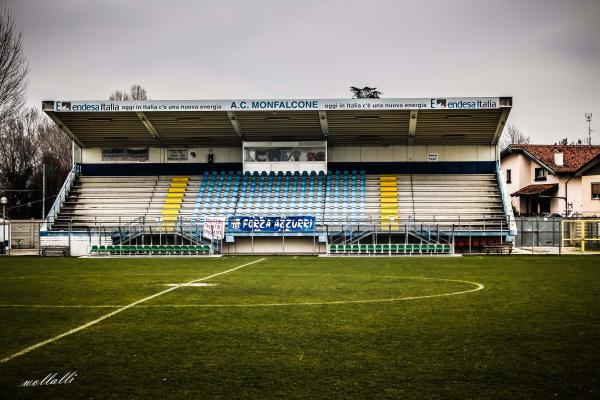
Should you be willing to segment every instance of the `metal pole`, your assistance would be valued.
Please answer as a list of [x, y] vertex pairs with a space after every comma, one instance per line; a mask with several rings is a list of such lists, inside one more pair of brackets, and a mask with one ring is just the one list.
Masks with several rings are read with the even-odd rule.
[[[5, 208], [5, 204], [2, 204], [3, 211], [2, 214], [3, 214], [2, 221], [2, 245], [4, 248], [4, 253], [6, 254], [8, 252], [6, 246], [5, 247], [6, 237], [6, 225]], [[3, 202], [5, 199], [6, 198], [3, 198]]]
[[585, 237], [586, 239], [585, 230], [585, 220], [581, 219], [580, 221], [581, 241], [581, 253], [584, 254], [585, 252]]
[[42, 164], [43, 180], [43, 186], [42, 205], [42, 220], [45, 219], [45, 209], [46, 189], [46, 164]]
[[41, 224], [43, 223], [38, 223], [37, 226], [37, 231], [35, 236], [36, 238], [37, 247], [38, 251], [38, 256], [41, 256], [41, 239], [40, 235], [41, 229]]
[[562, 255], [563, 236], [563, 224], [562, 220], [560, 221], [559, 222], [559, 231], [560, 235], [559, 250], [559, 255]]
[[382, 221], [380, 221], [374, 225], [374, 232], [372, 240], [372, 244], [377, 245], [380, 241], [385, 229], [385, 223]]
[[388, 225], [388, 255], [391, 255], [391, 219], [390, 222]]
[[556, 219], [553, 218], [552, 221], [552, 246], [554, 247], [556, 244], [556, 235], [555, 237], [556, 229]]
[[531, 253], [534, 254], [534, 232], [533, 217], [530, 221], [531, 227]]
[[72, 223], [72, 219], [69, 224], [68, 242], [69, 252], [68, 256], [69, 255], [71, 255], [71, 239]]
[[469, 254], [473, 253], [472, 252], [472, 239], [471, 234], [472, 236], [471, 222], [469, 222]]
[[330, 253], [330, 239], [329, 235], [328, 224], [325, 225], [326, 241], [326, 254], [329, 255]]

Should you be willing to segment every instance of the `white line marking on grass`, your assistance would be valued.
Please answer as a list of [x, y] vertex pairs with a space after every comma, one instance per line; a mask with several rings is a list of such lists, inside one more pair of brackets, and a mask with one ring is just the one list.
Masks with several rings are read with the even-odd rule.
[[[486, 288], [483, 284], [469, 281], [452, 279], [406, 276], [376, 275], [342, 274], [290, 274], [290, 276], [339, 276], [381, 278], [414, 279], [433, 280], [464, 283], [470, 284], [476, 286], [474, 289], [463, 291], [430, 295], [415, 296], [400, 298], [372, 299], [360, 300], [350, 300], [318, 302], [271, 303], [221, 304], [170, 304], [140, 305], [141, 308], [162, 308], [211, 307], [270, 307], [281, 306], [342, 304], [361, 303], [372, 303], [402, 301], [439, 297], [445, 297], [475, 292]], [[63, 308], [110, 308], [129, 307], [122, 305], [38, 305], [16, 304], [0, 304], [0, 307]], [[176, 284], [180, 287], [193, 287], [193, 284]]]
[[414, 296], [399, 298], [372, 299], [360, 300], [346, 300], [318, 302], [302, 302], [282, 303], [228, 304], [173, 304], [143, 305], [139, 307], [149, 308], [170, 307], [176, 308], [195, 307], [268, 307], [293, 306], [330, 305], [350, 304], [391, 302], [413, 300], [440, 297], [446, 297], [475, 292], [484, 289], [484, 285], [480, 283], [462, 280], [439, 278], [415, 277], [386, 276], [386, 277], [410, 279], [415, 279], [432, 280], [454, 282], [464, 283], [474, 285], [474, 289], [448, 293], [435, 294], [431, 295]]
[[186, 283], [175, 283], [165, 284], [165, 286], [174, 287], [172, 286], [189, 287], [209, 287], [216, 286], [216, 284], [214, 283], [196, 282], [198, 283], [190, 283], [192, 284]]
[[124, 307], [124, 305], [49, 305], [27, 304], [0, 304], [0, 308], [3, 307], [19, 307], [28, 308], [26, 307], [33, 308], [115, 308]]
[[[5, 279], [36, 279], [59, 278], [64, 278], [87, 277], [111, 277], [134, 276], [172, 276], [172, 273], [134, 273], [114, 274], [109, 274], [82, 274], [60, 275], [43, 275], [21, 276], [11, 276], [1, 277], [0, 275], [0, 280]], [[186, 274], [191, 274], [190, 272]]]
[[[174, 286], [152, 295], [122, 307], [98, 318], [92, 321], [61, 334], [31, 346], [0, 360], [0, 363], [4, 363], [12, 359], [25, 354], [31, 351], [70, 335], [85, 329], [126, 310], [147, 301], [158, 297], [182, 287], [183, 286]], [[257, 260], [244, 264], [238, 266], [231, 269], [187, 282], [187, 284], [190, 284], [210, 279], [214, 277], [232, 272], [244, 267], [266, 260], [266, 258], [262, 258]]]

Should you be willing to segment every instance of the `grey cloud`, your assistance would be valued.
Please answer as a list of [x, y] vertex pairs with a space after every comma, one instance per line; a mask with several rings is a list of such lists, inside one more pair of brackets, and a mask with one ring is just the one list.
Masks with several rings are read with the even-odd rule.
[[541, 142], [553, 142], [564, 136], [579, 137], [585, 133], [583, 112], [594, 112], [600, 119], [600, 80], [596, 77], [600, 66], [600, 25], [593, 20], [600, 14], [599, 1], [580, 0], [484, 1], [465, 0], [420, 2], [383, 0], [283, 1], [138, 1], [15, 0], [7, 2], [25, 36], [25, 51], [31, 63], [30, 103], [38, 106], [43, 98], [105, 98], [113, 90], [139, 82], [147, 88], [152, 98], [317, 97], [348, 97], [347, 86], [366, 84], [378, 86], [388, 97], [484, 95], [514, 95], [515, 101], [511, 121]]

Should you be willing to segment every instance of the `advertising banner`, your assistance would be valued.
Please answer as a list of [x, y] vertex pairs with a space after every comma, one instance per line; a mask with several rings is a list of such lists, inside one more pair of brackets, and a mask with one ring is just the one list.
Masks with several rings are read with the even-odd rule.
[[229, 232], [314, 232], [316, 228], [315, 216], [297, 216], [275, 217], [231, 216], [228, 220], [228, 228]]
[[210, 240], [219, 239], [223, 239], [224, 237], [225, 217], [220, 217], [206, 216], [204, 221], [203, 230], [203, 237]]
[[62, 100], [43, 101], [42, 105], [43, 111], [62, 112], [128, 112], [171, 111], [175, 112], [222, 111], [273, 111], [286, 110], [290, 111], [315, 110], [321, 111], [336, 110], [364, 110], [441, 109], [496, 109], [512, 105], [512, 98], [486, 97], [457, 97], [455, 98], [398, 98], [354, 99], [289, 99], [203, 100], [155, 100], [133, 101], [112, 101], [100, 100], [96, 101]]

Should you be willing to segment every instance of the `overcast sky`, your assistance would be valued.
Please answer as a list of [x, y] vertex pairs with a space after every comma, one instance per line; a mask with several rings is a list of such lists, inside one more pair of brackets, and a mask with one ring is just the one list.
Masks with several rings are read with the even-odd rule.
[[24, 36], [24, 50], [30, 64], [29, 103], [40, 107], [42, 99], [106, 99], [114, 89], [125, 89], [134, 83], [141, 83], [153, 99], [296, 98], [349, 98], [348, 86], [375, 86], [385, 93], [383, 97], [510, 96], [515, 99], [510, 121], [540, 143], [553, 143], [564, 136], [573, 139], [588, 136], [584, 113], [593, 113], [594, 143], [600, 140], [600, 0], [391, 1], [375, 0], [350, 1], [302, 0], [242, 1], [8, 0], [7, 4]]

